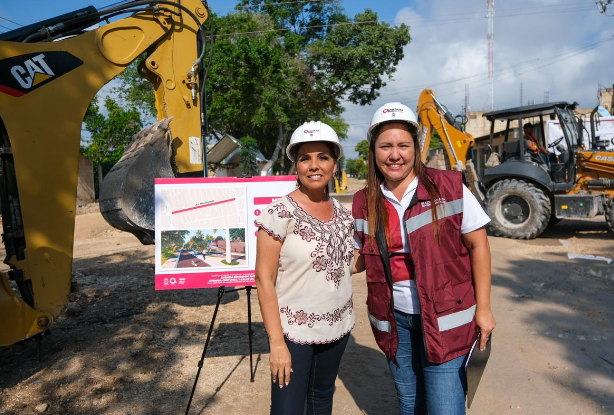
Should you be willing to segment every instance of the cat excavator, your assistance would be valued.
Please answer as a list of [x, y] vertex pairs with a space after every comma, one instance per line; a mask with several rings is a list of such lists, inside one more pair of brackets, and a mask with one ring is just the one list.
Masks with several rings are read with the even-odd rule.
[[70, 293], [79, 155], [82, 123], [89, 104], [100, 89], [142, 55], [146, 56], [137, 71], [153, 85], [159, 122], [137, 134], [120, 161], [107, 176], [100, 189], [100, 208], [105, 219], [116, 228], [131, 232], [143, 243], [153, 243], [154, 215], [153, 177], [203, 176], [205, 120], [204, 80], [211, 50], [205, 24], [209, 15], [206, 2], [198, 0], [123, 0], [101, 11], [91, 6], [0, 34], [0, 203], [2, 211], [3, 239], [6, 251], [4, 262], [11, 269], [0, 274], [0, 346], [7, 346], [44, 332], [63, 311]]

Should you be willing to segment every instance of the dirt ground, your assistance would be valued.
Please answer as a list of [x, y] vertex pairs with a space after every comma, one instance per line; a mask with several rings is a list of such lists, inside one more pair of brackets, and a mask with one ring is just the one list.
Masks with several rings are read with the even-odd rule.
[[[155, 291], [153, 285], [153, 246], [142, 246], [133, 236], [112, 229], [102, 218], [94, 204], [78, 211], [75, 234], [74, 281], [76, 286], [66, 314], [55, 323], [39, 345], [31, 340], [0, 350], [0, 415], [45, 413], [67, 415], [96, 414], [119, 415], [182, 414], [186, 408], [216, 300], [217, 290]], [[494, 333], [492, 355], [469, 414], [614, 414], [614, 261], [574, 258], [573, 253], [614, 258], [614, 236], [607, 232], [603, 217], [589, 221], [562, 221], [534, 241], [518, 241], [490, 237], [493, 259], [493, 306], [498, 325]], [[247, 299], [244, 291], [224, 295], [190, 414], [266, 414], [269, 406], [268, 344], [257, 303], [257, 292], [252, 296], [255, 381], [251, 384], [247, 328]], [[375, 346], [366, 314], [364, 274], [354, 276], [356, 324], [342, 362], [335, 397], [335, 414], [398, 414], [394, 387], [383, 355]]]

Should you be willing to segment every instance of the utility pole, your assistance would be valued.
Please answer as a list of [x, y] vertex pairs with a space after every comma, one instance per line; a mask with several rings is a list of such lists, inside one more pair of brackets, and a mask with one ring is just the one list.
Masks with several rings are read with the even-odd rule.
[[489, 98], [488, 109], [492, 111], [494, 108], [494, 20], [495, 8], [494, 0], [487, 0], [487, 12], [486, 16], [488, 20], [488, 32], [487, 36], [488, 44], [488, 68], [489, 90]]
[[523, 106], [523, 83], [521, 79], [520, 88], [520, 106]]
[[464, 116], [466, 117], [468, 116], [469, 108], [469, 87], [466, 83], [465, 88], [465, 100], [463, 110]]

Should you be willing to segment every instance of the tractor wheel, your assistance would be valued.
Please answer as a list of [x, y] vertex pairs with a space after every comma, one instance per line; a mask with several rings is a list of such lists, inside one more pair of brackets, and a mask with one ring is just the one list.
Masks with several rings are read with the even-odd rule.
[[489, 225], [490, 229], [495, 235], [516, 239], [533, 239], [540, 235], [546, 228], [551, 218], [551, 203], [549, 198], [541, 189], [530, 183], [514, 179], [507, 179], [498, 182], [488, 190], [485, 202], [485, 209], [491, 220]]
[[612, 198], [606, 206], [605, 215], [606, 221], [608, 225], [610, 231], [614, 233], [614, 198]]

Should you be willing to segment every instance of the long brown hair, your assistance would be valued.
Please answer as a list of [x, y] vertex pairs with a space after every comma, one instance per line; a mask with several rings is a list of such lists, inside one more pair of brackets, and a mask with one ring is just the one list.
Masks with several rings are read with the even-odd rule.
[[[379, 227], [383, 225], [387, 241], [390, 243], [390, 239], [388, 221], [389, 219], [380, 185], [385, 182], [385, 178], [377, 166], [375, 155], [375, 144], [383, 126], [379, 126], [373, 133], [369, 144], [368, 167], [366, 191], [366, 197], [368, 216], [370, 242], [374, 247], [375, 241], [375, 234], [379, 231]], [[411, 135], [413, 140], [415, 157], [414, 164], [414, 170], [420, 182], [426, 189], [430, 197], [434, 237], [438, 244], [441, 242], [439, 220], [437, 210], [436, 201], [440, 198], [440, 194], [432, 178], [428, 173], [424, 164], [421, 159], [421, 150], [418, 138], [418, 130], [414, 127], [408, 124], [403, 123], [407, 130]]]

